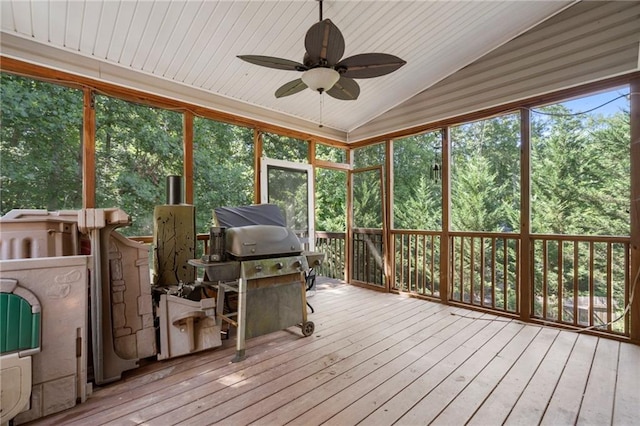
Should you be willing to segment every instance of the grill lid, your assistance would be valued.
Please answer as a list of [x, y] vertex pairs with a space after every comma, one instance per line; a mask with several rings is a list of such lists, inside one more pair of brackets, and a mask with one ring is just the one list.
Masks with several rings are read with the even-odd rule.
[[252, 225], [248, 226], [227, 228], [225, 238], [226, 252], [233, 257], [237, 259], [262, 258], [286, 255], [299, 255], [302, 251], [302, 246], [297, 236], [289, 229], [283, 226], [265, 225]]

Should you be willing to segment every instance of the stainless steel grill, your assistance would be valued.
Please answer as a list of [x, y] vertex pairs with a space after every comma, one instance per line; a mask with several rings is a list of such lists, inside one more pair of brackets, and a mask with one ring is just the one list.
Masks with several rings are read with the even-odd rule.
[[[305, 253], [299, 240], [293, 232], [284, 226], [284, 220], [276, 206], [269, 205], [216, 209], [216, 220], [219, 226], [211, 230], [219, 241], [224, 241], [224, 253], [220, 253], [218, 241], [210, 246], [210, 252], [201, 259], [192, 259], [190, 264], [205, 270], [208, 279], [217, 290], [217, 314], [221, 320], [235, 327], [237, 332], [236, 355], [232, 361], [239, 361], [245, 358], [246, 339], [262, 335], [293, 326], [300, 326], [303, 336], [309, 336], [314, 333], [315, 324], [307, 319], [306, 285], [305, 277], [311, 266], [319, 265], [325, 255], [318, 253]], [[224, 313], [225, 297], [230, 293], [238, 293], [237, 311]]]

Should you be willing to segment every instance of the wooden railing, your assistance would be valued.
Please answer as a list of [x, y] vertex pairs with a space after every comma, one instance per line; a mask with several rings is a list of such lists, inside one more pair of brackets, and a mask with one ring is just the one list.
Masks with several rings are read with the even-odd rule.
[[451, 252], [450, 277], [451, 283], [450, 300], [503, 312], [520, 313], [519, 299], [520, 268], [520, 239], [518, 234], [504, 233], [452, 232], [450, 246]]
[[317, 274], [321, 276], [344, 280], [345, 276], [346, 233], [316, 231], [315, 251], [324, 253], [325, 257], [323, 262], [317, 269]]
[[[523, 312], [534, 322], [549, 323], [581, 329], [588, 328], [600, 333], [629, 337], [630, 330], [630, 315], [625, 309], [629, 303], [631, 287], [630, 266], [630, 237], [611, 237], [531, 234], [530, 267], [528, 271], [520, 271], [522, 255], [520, 234], [502, 233], [451, 232], [448, 246], [450, 262], [446, 272], [449, 283], [448, 301], [511, 315], [519, 315]], [[440, 298], [440, 284], [443, 280], [440, 264], [441, 234], [436, 232], [409, 230], [392, 230], [394, 264], [392, 269], [395, 279], [390, 289], [431, 298]], [[529, 274], [531, 285], [531, 306], [520, 306], [522, 274]]]
[[[532, 321], [574, 327], [580, 329], [591, 328], [600, 333], [628, 337], [630, 333], [630, 315], [625, 309], [629, 303], [631, 287], [630, 266], [630, 237], [551, 235], [532, 234], [529, 238], [531, 243], [530, 271], [521, 271], [521, 238], [519, 234], [501, 233], [451, 232], [449, 242], [450, 263], [446, 271], [442, 271], [440, 265], [441, 234], [437, 232], [410, 230], [392, 230], [393, 260], [391, 289], [429, 298], [439, 298], [443, 272], [449, 274], [448, 301], [482, 309], [516, 315], [527, 309]], [[353, 231], [353, 280], [384, 287], [383, 240], [381, 229], [358, 229]], [[316, 251], [325, 252], [325, 261], [317, 271], [319, 275], [340, 279], [345, 278], [346, 241], [344, 233], [316, 232]], [[520, 306], [520, 282], [523, 273], [528, 273], [531, 280], [531, 306]], [[197, 252], [207, 253], [209, 234], [199, 234], [196, 239], [201, 243]], [[152, 237], [131, 237], [136, 241], [151, 243]]]
[[391, 287], [393, 289], [429, 297], [439, 297], [440, 293], [440, 236], [439, 232], [419, 231], [392, 231], [394, 245], [395, 279]]
[[630, 237], [571, 236], [567, 235], [532, 235], [532, 274], [533, 308], [532, 317], [543, 321], [578, 327], [591, 327], [598, 331], [629, 336], [629, 314], [625, 310], [630, 298]]
[[378, 287], [385, 287], [384, 268], [384, 245], [382, 231], [381, 229], [360, 228], [353, 228], [353, 247], [352, 280]]

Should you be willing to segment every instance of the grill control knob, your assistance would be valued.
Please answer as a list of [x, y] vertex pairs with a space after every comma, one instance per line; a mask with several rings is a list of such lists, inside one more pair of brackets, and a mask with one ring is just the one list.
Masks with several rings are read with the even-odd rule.
[[277, 262], [275, 265], [276, 269], [283, 269], [283, 265], [284, 266], [282, 262]]

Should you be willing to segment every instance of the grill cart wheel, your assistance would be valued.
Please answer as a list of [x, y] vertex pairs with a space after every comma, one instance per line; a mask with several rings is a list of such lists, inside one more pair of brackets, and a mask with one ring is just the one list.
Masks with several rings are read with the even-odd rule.
[[311, 336], [315, 330], [315, 326], [313, 322], [311, 321], [307, 321], [302, 324], [301, 328], [302, 330], [302, 334], [306, 337]]

